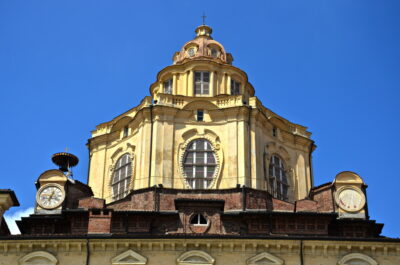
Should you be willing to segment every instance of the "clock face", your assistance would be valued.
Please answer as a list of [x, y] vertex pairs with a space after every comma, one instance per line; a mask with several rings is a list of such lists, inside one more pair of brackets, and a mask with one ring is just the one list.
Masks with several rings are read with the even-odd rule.
[[56, 184], [46, 184], [39, 189], [37, 193], [36, 199], [38, 204], [43, 208], [48, 209], [53, 209], [61, 205], [65, 198], [65, 193], [63, 189], [60, 185]]
[[343, 187], [337, 191], [336, 198], [336, 202], [341, 209], [350, 212], [355, 212], [360, 210], [364, 207], [365, 203], [365, 197], [361, 190], [357, 188], [353, 187]]

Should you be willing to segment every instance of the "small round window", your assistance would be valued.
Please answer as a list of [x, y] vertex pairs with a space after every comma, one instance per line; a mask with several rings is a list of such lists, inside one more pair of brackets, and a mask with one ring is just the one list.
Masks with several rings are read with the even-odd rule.
[[195, 189], [201, 189], [208, 188], [211, 184], [214, 178], [217, 166], [216, 161], [216, 156], [214, 151], [211, 146], [210, 142], [204, 139], [192, 140], [185, 151], [183, 164], [184, 170], [185, 178], [189, 186]]
[[188, 51], [189, 56], [192, 57], [195, 55], [195, 49], [193, 48], [189, 48]]

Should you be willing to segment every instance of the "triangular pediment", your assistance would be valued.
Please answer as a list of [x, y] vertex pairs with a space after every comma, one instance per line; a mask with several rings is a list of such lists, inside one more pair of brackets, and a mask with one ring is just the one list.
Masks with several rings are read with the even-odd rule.
[[273, 264], [278, 265], [283, 265], [284, 263], [285, 262], [281, 259], [269, 253], [265, 252], [263, 252], [247, 260], [247, 264], [250, 265], [269, 265]]
[[128, 250], [113, 258], [112, 261], [112, 265], [137, 265], [141, 264], [143, 265], [147, 263], [147, 258], [132, 250]]

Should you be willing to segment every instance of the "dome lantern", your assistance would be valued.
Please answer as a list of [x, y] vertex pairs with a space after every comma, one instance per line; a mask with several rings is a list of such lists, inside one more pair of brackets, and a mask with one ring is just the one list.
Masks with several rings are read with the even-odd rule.
[[212, 28], [208, 26], [203, 24], [203, 25], [197, 27], [195, 31], [197, 35], [197, 37], [201, 37], [204, 36], [209, 38], [212, 39], [211, 35], [212, 33]]

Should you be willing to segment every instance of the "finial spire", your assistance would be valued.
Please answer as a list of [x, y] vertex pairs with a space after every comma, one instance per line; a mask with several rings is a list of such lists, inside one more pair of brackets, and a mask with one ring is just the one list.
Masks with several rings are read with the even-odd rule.
[[205, 12], [203, 12], [202, 19], [202, 25], [205, 25], [205, 21], [206, 17]]

